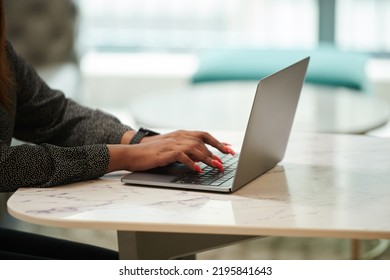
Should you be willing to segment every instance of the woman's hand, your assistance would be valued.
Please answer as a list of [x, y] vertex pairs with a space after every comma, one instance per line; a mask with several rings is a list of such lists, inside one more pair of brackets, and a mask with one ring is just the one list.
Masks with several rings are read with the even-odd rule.
[[229, 153], [234, 154], [230, 147], [224, 143], [222, 143], [208, 133], [199, 131], [190, 131], [180, 130], [175, 132], [149, 137], [143, 138], [140, 144], [130, 145], [108, 145], [110, 156], [109, 172], [123, 169], [131, 171], [139, 171], [167, 165], [174, 162], [179, 162], [184, 164], [195, 171], [202, 172], [196, 162], [200, 161], [210, 166], [215, 167], [223, 171], [223, 166], [221, 160], [212, 153], [207, 147], [207, 145], [214, 147], [224, 153]]

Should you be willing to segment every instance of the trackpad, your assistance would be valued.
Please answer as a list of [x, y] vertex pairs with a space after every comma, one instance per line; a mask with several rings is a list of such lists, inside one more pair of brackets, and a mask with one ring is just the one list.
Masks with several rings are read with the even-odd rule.
[[153, 182], [167, 183], [172, 181], [175, 178], [181, 175], [189, 172], [193, 172], [192, 170], [183, 164], [179, 163], [174, 163], [164, 167], [160, 167], [141, 172], [133, 172], [129, 174], [122, 178], [123, 183], [138, 184], [144, 184], [148, 182], [153, 184]]
[[180, 163], [174, 163], [167, 165], [167, 166], [155, 168], [144, 172], [147, 173], [160, 174], [167, 175], [172, 175], [177, 176], [193, 171], [185, 165]]

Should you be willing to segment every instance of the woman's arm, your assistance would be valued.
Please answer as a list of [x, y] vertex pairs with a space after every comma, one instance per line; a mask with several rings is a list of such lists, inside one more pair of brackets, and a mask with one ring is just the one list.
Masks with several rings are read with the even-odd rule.
[[48, 187], [87, 180], [100, 177], [106, 173], [109, 160], [109, 153], [106, 145], [97, 145], [74, 147], [61, 147], [47, 144], [37, 145], [31, 145], [27, 144], [16, 146], [11, 146], [0, 142], [0, 192], [12, 192], [16, 190], [20, 187]]
[[7, 47], [8, 56], [10, 61], [11, 69], [14, 75], [16, 96], [17, 100], [14, 137], [27, 142], [39, 144], [42, 143], [48, 143], [63, 146], [79, 146], [83, 145], [111, 143], [115, 144], [120, 143], [121, 138], [126, 131], [131, 130], [131, 127], [123, 125], [117, 118], [98, 110], [94, 110], [80, 105], [70, 99], [66, 98], [62, 92], [52, 89], [41, 79], [32, 66], [27, 63], [23, 58], [17, 55], [9, 43]]
[[[10, 95], [15, 103], [13, 112], [7, 112], [0, 107], [0, 191], [5, 192], [15, 191], [17, 188], [30, 186], [39, 187], [47, 187], [96, 178], [106, 174], [110, 156], [106, 143], [120, 143], [125, 134], [129, 138], [132, 133], [131, 128], [120, 123], [116, 118], [98, 111], [83, 107], [70, 100], [66, 99], [62, 93], [50, 89], [39, 77], [33, 68], [14, 52], [11, 45], [7, 43], [7, 51], [12, 72], [14, 76], [14, 88]], [[12, 136], [37, 145], [30, 145], [10, 146]]]

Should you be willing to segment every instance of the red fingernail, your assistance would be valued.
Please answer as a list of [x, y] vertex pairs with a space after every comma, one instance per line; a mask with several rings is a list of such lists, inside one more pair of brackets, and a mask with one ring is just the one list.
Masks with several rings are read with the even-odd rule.
[[224, 172], [224, 168], [222, 164], [218, 161], [216, 160], [212, 160], [213, 165], [218, 168], [221, 172]]
[[225, 146], [224, 148], [226, 152], [234, 156], [235, 154], [235, 153], [229, 146]]
[[215, 155], [213, 155], [213, 158], [222, 164], [223, 164], [222, 160], [217, 156]]
[[203, 170], [196, 164], [194, 164], [194, 168], [196, 172], [197, 171], [199, 173], [203, 173]]
[[223, 142], [221, 143], [225, 146], [231, 146], [231, 144]]

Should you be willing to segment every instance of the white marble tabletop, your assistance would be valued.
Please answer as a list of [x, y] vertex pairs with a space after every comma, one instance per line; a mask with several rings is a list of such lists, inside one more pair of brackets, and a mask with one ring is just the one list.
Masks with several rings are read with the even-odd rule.
[[[243, 131], [247, 123], [257, 85], [257, 81], [241, 81], [239, 82], [226, 82], [204, 83], [176, 89], [166, 90], [142, 97], [133, 102], [130, 110], [133, 114], [136, 122], [140, 125], [148, 127], [177, 128], [212, 130], [232, 130]], [[389, 105], [371, 95], [359, 91], [341, 87], [335, 87], [305, 84], [298, 105], [293, 128], [296, 132], [347, 133], [362, 134], [373, 129], [383, 126], [389, 119]]]
[[[28, 222], [50, 226], [107, 229], [122, 231], [193, 233], [239, 235], [259, 235], [314, 237], [332, 237], [366, 239], [377, 238], [390, 239], [390, 140], [363, 136], [292, 133], [285, 160], [272, 170], [233, 194], [224, 194], [123, 185], [119, 180], [125, 172], [112, 173], [100, 179], [69, 185], [45, 189], [29, 188], [21, 188], [8, 200], [8, 211], [15, 217]], [[216, 133], [217, 136], [228, 135], [235, 148], [239, 150], [239, 135], [232, 139], [232, 134]]]

